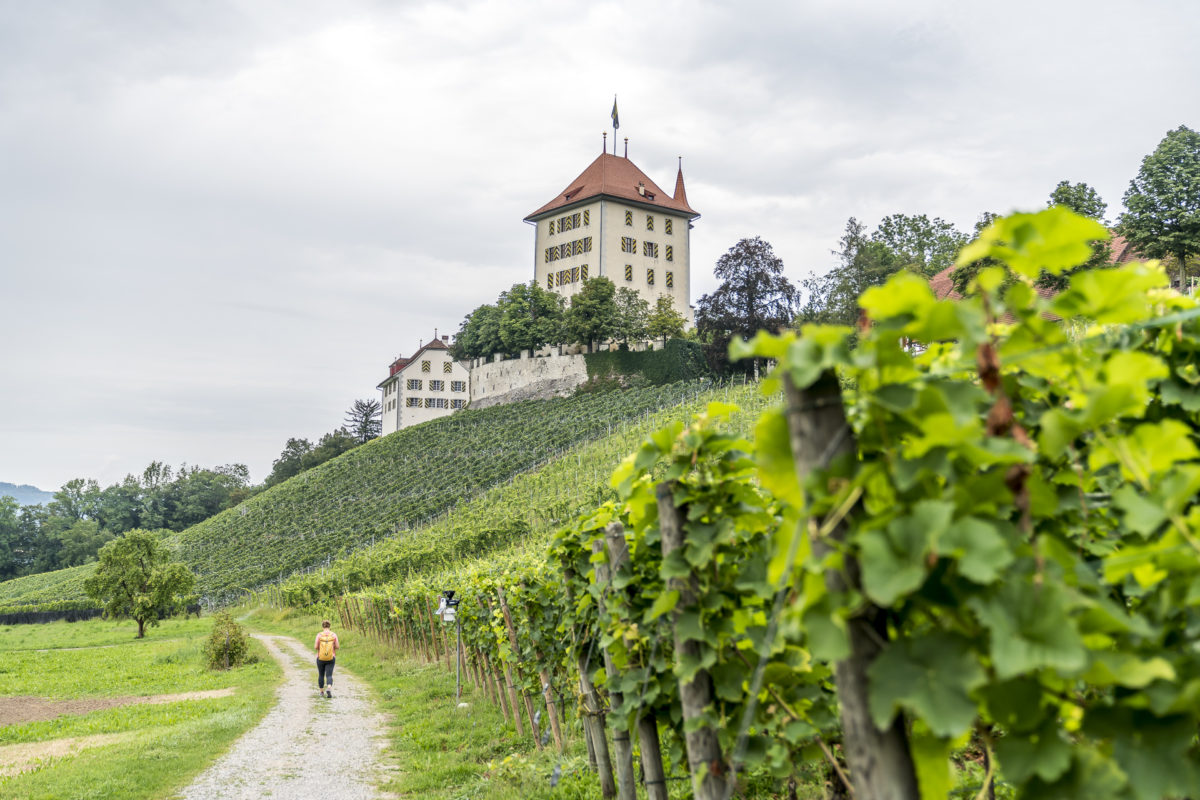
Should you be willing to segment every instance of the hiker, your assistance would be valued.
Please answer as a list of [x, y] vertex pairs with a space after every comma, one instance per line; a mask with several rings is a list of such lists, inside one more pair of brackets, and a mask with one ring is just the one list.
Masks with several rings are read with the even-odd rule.
[[328, 698], [332, 698], [332, 677], [335, 664], [335, 657], [339, 644], [338, 637], [331, 629], [331, 621], [325, 620], [322, 624], [322, 630], [318, 634], [315, 641], [315, 649], [317, 656], [318, 682], [318, 695]]

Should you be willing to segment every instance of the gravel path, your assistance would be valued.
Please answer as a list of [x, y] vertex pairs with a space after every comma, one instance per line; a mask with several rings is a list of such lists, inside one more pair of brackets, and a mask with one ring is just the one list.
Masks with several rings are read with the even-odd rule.
[[186, 800], [259, 800], [263, 798], [327, 798], [331, 800], [377, 800], [384, 796], [374, 787], [381, 770], [380, 755], [383, 744], [384, 721], [368, 700], [366, 689], [339, 666], [335, 668], [334, 698], [328, 699], [317, 696], [315, 657], [312, 651], [291, 637], [256, 635], [284, 670], [284, 680], [278, 692], [278, 702], [259, 725], [241, 737], [231, 750], [178, 795]]

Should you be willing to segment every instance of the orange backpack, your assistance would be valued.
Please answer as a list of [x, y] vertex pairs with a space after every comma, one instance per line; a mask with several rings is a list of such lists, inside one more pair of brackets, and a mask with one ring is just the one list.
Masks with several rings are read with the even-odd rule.
[[334, 656], [334, 644], [336, 637], [331, 631], [322, 631], [318, 637], [318, 660], [327, 661], [333, 660]]

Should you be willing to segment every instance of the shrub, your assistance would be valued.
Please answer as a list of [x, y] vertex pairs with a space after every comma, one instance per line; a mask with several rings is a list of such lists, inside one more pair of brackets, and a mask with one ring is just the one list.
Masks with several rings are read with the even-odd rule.
[[239, 666], [249, 661], [248, 656], [249, 645], [248, 638], [242, 626], [234, 620], [228, 612], [220, 612], [215, 616], [213, 630], [204, 647], [205, 660], [210, 669], [223, 669]]

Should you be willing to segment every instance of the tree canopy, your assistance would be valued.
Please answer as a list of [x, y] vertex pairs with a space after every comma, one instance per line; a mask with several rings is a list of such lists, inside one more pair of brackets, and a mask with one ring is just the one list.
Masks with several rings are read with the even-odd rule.
[[696, 326], [704, 342], [713, 371], [724, 372], [728, 369], [727, 352], [729, 342], [736, 336], [747, 340], [761, 330], [776, 332], [792, 324], [799, 302], [799, 290], [783, 275], [783, 261], [774, 254], [771, 244], [756, 236], [742, 239], [721, 256], [714, 269], [714, 276], [722, 282], [714, 292], [702, 296], [696, 303]]
[[661, 294], [656, 300], [655, 306], [648, 316], [646, 323], [646, 333], [653, 338], [660, 338], [665, 346], [668, 339], [682, 335], [687, 321], [676, 309], [671, 297]]
[[556, 293], [544, 289], [535, 282], [517, 284], [501, 294], [497, 305], [499, 312], [499, 336], [502, 347], [507, 353], [516, 354], [523, 350], [534, 351], [548, 344], [559, 344], [562, 340], [562, 331], [564, 299]]
[[833, 251], [841, 263], [823, 275], [811, 274], [801, 282], [806, 300], [799, 314], [800, 322], [854, 326], [858, 319], [858, 298], [869, 287], [881, 285], [900, 268], [901, 259], [887, 245], [868, 236], [864, 225], [852, 217], [848, 221], [838, 250]]
[[186, 602], [195, 582], [193, 574], [182, 564], [170, 561], [169, 553], [157, 535], [149, 531], [135, 529], [105, 545], [99, 552], [99, 563], [93, 575], [84, 582], [84, 590], [90, 597], [104, 604], [105, 613], [108, 617], [133, 619], [138, 625], [137, 638], [144, 638], [146, 622], [156, 626], [160, 619], [178, 611]]
[[968, 240], [968, 236], [959, 230], [952, 224], [937, 217], [931, 219], [925, 214], [912, 215], [894, 214], [883, 218], [871, 240], [888, 248], [897, 269], [906, 269], [929, 278], [952, 265], [958, 252]]
[[[650, 313], [650, 304], [635, 290], [628, 287], [621, 287], [616, 290], [615, 298], [616, 314], [613, 334], [614, 338], [619, 339], [627, 345], [631, 341], [642, 340], [647, 334], [647, 326]], [[669, 303], [671, 298], [666, 298]]]
[[1120, 218], [1118, 230], [1145, 257], [1159, 259], [1173, 258], [1176, 264], [1180, 289], [1186, 288], [1186, 275], [1189, 262], [1200, 253], [1200, 135], [1183, 125], [1167, 134], [1154, 151], [1144, 158], [1138, 173], [1131, 182], [1124, 196], [1125, 211]]
[[586, 343], [590, 352], [595, 341], [607, 339], [613, 336], [616, 330], [618, 308], [616, 300], [616, 288], [610, 279], [600, 276], [585, 280], [581, 290], [573, 296], [564, 320], [564, 328], [568, 338], [572, 341]]

